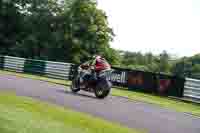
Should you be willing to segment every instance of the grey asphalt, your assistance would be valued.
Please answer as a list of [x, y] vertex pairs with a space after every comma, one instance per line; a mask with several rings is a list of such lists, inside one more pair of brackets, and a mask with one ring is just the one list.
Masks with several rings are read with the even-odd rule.
[[34, 80], [31, 79], [21, 78], [14, 76], [8, 75], [4, 75], [0, 74], [0, 90], [3, 94], [4, 91], [11, 91], [16, 93], [17, 95], [22, 96], [32, 97], [32, 98], [51, 103], [63, 106], [81, 112], [87, 113], [93, 116], [99, 117], [110, 121], [116, 123], [132, 128], [136, 129], [143, 130], [149, 133], [200, 133], [200, 118], [183, 113], [180, 113], [175, 111], [162, 108], [158, 106], [146, 103], [138, 102], [123, 98], [111, 96], [103, 100], [99, 100], [95, 98], [92, 94], [81, 92], [78, 94], [73, 94], [69, 91], [64, 91], [66, 90], [66, 86], [59, 85], [53, 84], [47, 82]]

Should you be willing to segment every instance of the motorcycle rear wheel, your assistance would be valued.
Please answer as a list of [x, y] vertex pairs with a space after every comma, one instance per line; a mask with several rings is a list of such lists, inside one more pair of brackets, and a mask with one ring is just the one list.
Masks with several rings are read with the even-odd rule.
[[94, 91], [96, 97], [100, 99], [103, 99], [109, 95], [110, 91], [111, 90], [104, 90], [100, 88], [96, 88]]

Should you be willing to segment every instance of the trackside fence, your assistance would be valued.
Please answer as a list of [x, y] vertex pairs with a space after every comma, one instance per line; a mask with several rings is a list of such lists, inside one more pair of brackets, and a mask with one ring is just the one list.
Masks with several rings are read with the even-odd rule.
[[[107, 73], [107, 77], [115, 86], [126, 87], [131, 91], [138, 91], [147, 93], [151, 93], [166, 96], [171, 96], [185, 98], [190, 99], [196, 102], [200, 102], [200, 80], [186, 78], [186, 79], [174, 76], [155, 73], [146, 72], [134, 70], [118, 68], [113, 68], [112, 72]], [[39, 60], [28, 59], [9, 56], [0, 56], [0, 69], [10, 71], [22, 73], [28, 73], [40, 75], [45, 76], [51, 78], [66, 80], [71, 80], [73, 76], [73, 72], [75, 71], [75, 64], [70, 63], [58, 62]]]

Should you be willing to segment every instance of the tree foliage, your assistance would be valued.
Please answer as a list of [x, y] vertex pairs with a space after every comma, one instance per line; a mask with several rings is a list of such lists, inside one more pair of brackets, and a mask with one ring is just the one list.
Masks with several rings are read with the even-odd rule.
[[20, 56], [21, 57], [62, 61], [70, 61], [75, 63], [79, 63], [85, 60], [93, 54], [99, 53], [105, 55], [112, 61], [114, 57], [110, 56], [108, 53], [112, 53], [115, 51], [111, 49], [109, 44], [112, 39], [114, 35], [112, 29], [108, 26], [107, 17], [105, 13], [101, 10], [97, 8], [97, 3], [93, 0], [66, 0], [62, 1], [52, 0], [20, 0], [4, 1], [6, 0], [0, 2], [0, 30], [4, 32], [0, 32], [0, 43], [1, 45], [0, 54]]
[[200, 79], [200, 54], [197, 54], [197, 55], [190, 57], [185, 58], [187, 57], [185, 57], [181, 59], [173, 66], [172, 71], [175, 75], [177, 75], [185, 77], [198, 78]]

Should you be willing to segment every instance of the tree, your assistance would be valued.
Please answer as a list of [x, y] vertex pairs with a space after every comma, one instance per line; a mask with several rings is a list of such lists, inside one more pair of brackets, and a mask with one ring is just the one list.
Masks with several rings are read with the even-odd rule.
[[173, 74], [180, 76], [186, 77], [199, 78], [199, 76], [198, 77], [195, 75], [199, 75], [200, 72], [200, 56], [198, 55], [194, 55], [196, 56], [189, 57], [185, 58], [187, 57], [184, 57], [175, 63], [175, 64], [172, 69]]
[[170, 72], [170, 68], [169, 59], [170, 59], [169, 54], [165, 51], [163, 51], [160, 55], [160, 61], [159, 66], [160, 72], [164, 72], [169, 73]]
[[20, 1], [19, 0], [9, 1], [1, 0], [0, 3], [0, 38], [0, 46], [1, 44], [0, 54], [6, 54], [9, 52], [9, 48], [16, 44], [16, 43], [19, 39], [19, 37], [20, 35], [16, 33], [20, 33], [22, 25], [22, 16], [19, 11], [17, 6], [15, 5], [18, 5]]
[[86, 60], [94, 54], [101, 54], [105, 56], [114, 64], [119, 64], [117, 51], [111, 48], [109, 44], [112, 40], [114, 35], [112, 29], [108, 26], [107, 17], [105, 13], [101, 10], [97, 8], [97, 3], [93, 0], [23, 0], [13, 0], [7, 1], [3, 0], [5, 1], [0, 1], [0, 30], [2, 31], [0, 34], [0, 43], [1, 45], [0, 54], [19, 56], [21, 57], [37, 59], [42, 59], [60, 61], [65, 61], [69, 62], [78, 63], [82, 62]]
[[2, 52], [0, 53], [6, 54], [10, 54], [18, 56], [36, 58], [40, 58], [42, 55], [43, 57], [44, 49], [49, 46], [46, 46], [54, 39], [50, 39], [52, 38], [51, 25], [52, 24], [56, 14], [61, 10], [59, 10], [57, 2], [54, 0], [14, 0], [10, 1], [1, 1], [0, 8], [0, 18], [1, 16], [0, 27], [2, 32], [0, 34], [0, 39], [2, 47], [0, 51], [4, 51], [4, 53]]
[[21, 13], [22, 13], [24, 17], [23, 20], [23, 30], [24, 34], [21, 38], [22, 41], [17, 44], [13, 49], [17, 54], [24, 57], [41, 59], [46, 57], [47, 60], [48, 58], [48, 53], [50, 53], [46, 50], [56, 44], [56, 35], [53, 33], [57, 31], [55, 30], [54, 25], [56, 23], [56, 19], [61, 11], [60, 9], [59, 11], [59, 6], [56, 1], [52, 0], [34, 0], [29, 2], [28, 6], [23, 9], [21, 9]]
[[119, 66], [117, 67], [121, 66], [122, 57], [121, 56], [117, 50], [111, 48], [107, 48], [107, 49], [103, 54], [104, 58], [105, 56], [107, 60], [114, 66]]
[[145, 61], [146, 59], [145, 63], [150, 64], [154, 63], [154, 57], [152, 53], [146, 53], [145, 56]]
[[108, 26], [107, 17], [105, 13], [101, 10], [97, 8], [97, 4], [96, 1], [92, 0], [77, 0], [72, 6], [68, 15], [70, 17], [69, 20], [70, 25], [66, 25], [68, 30], [66, 34], [65, 32], [65, 37], [68, 38], [69, 42], [71, 42], [72, 46], [71, 47], [71, 57], [73, 62], [79, 63], [89, 55], [95, 54], [98, 53], [102, 53], [106, 55], [105, 51], [110, 50], [111, 50], [109, 44], [110, 41], [112, 41], [114, 35], [112, 29]]
[[172, 66], [172, 73], [175, 75], [183, 77], [185, 76], [184, 72], [185, 74], [184, 69], [184, 60], [183, 59], [178, 61]]

